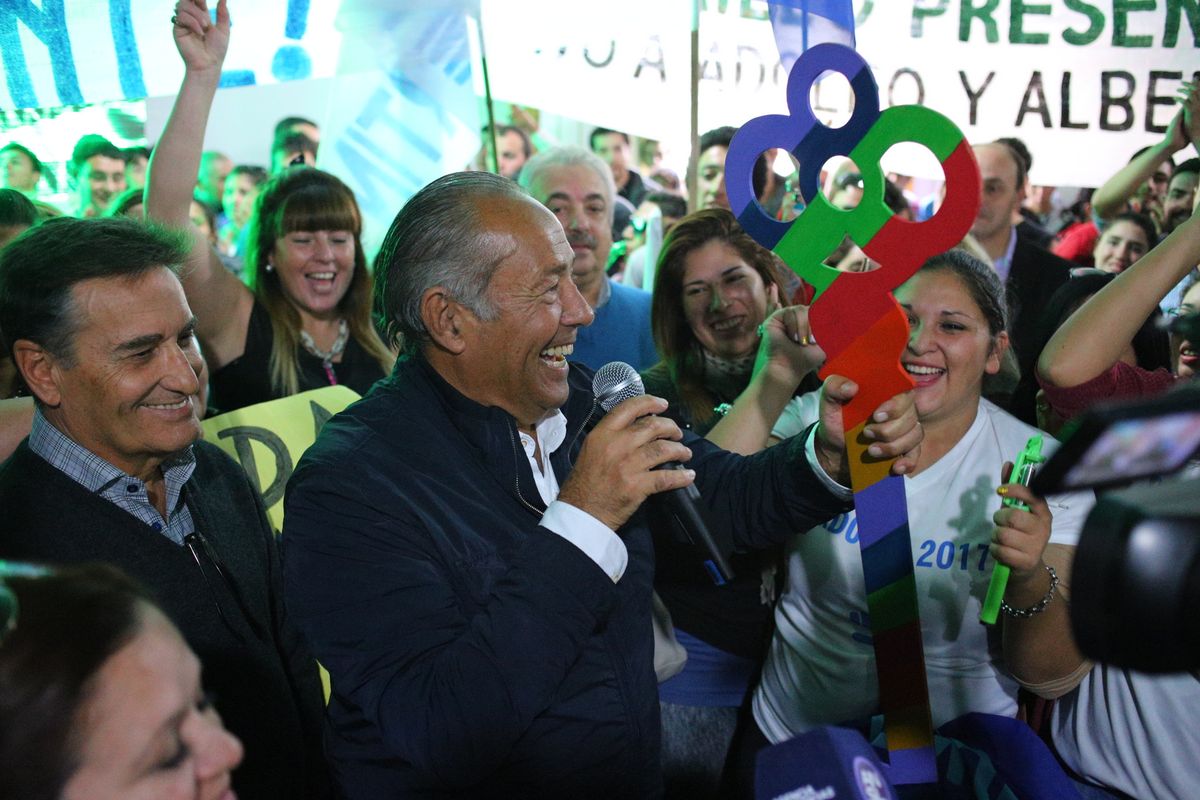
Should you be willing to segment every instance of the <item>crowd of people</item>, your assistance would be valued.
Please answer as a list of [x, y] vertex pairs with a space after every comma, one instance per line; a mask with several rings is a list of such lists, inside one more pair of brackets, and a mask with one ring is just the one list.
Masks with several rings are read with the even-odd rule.
[[[275, 127], [269, 167], [236, 163], [203, 145], [231, 31], [226, 1], [179, 0], [171, 30], [186, 72], [164, 132], [152, 148], [120, 149], [99, 135], [83, 136], [68, 161], [72, 208], [57, 209], [38, 199], [43, 162], [17, 141], [0, 146], [0, 700], [0, 798], [43, 798], [553, 797], [752, 797], [756, 754], [826, 724], [871, 731], [881, 713], [879, 681], [840, 411], [861, 389], [841, 376], [816, 377], [826, 357], [807, 314], [814, 290], [746, 232], [730, 211], [723, 168], [735, 128], [707, 131], [697, 149], [695, 207], [655, 142], [596, 127], [585, 146], [546, 142], [526, 115], [488, 131], [476, 168], [435, 179], [403, 205], [369, 266], [354, 191], [319, 165], [319, 127], [292, 116]], [[904, 481], [932, 721], [938, 727], [972, 712], [1031, 720], [1081, 798], [1188, 798], [1200, 736], [1189, 720], [1200, 707], [1200, 675], [1148, 676], [1088, 662], [1073, 643], [1068, 617], [1074, 549], [1094, 495], [1035, 496], [1006, 472], [1031, 435], [1052, 434], [1102, 400], [1153, 396], [1195, 376], [1200, 356], [1163, 322], [1200, 308], [1200, 157], [1200, 91], [1185, 82], [1170, 128], [1058, 220], [1048, 216], [1047, 188], [1030, 185], [1034, 157], [1018, 138], [975, 144], [983, 191], [970, 234], [894, 290], [911, 330], [900, 361], [916, 388], [882, 402], [861, 434]], [[282, 538], [272, 529], [256, 479], [201, 434], [200, 419], [332, 385], [348, 386], [363, 399], [325, 423], [287, 482]], [[848, 161], [822, 175], [820, 202], [844, 209], [875, 202], [914, 222], [936, 213], [894, 175], [881, 198], [867, 196], [859, 167]], [[734, 576], [718, 586], [664, 498], [693, 486]], [[762, 208], [782, 221], [803, 213], [805, 200], [768, 150], [751, 176]], [[593, 372], [615, 360], [634, 366], [646, 389], [604, 413], [594, 395]], [[997, 626], [977, 622], [994, 566], [1012, 571]], [[828, 268], [857, 273], [877, 267], [849, 237], [826, 260]]]

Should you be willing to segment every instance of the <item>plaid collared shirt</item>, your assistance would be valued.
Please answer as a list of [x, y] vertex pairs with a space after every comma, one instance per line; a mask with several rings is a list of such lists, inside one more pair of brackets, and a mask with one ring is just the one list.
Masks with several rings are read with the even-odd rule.
[[195, 455], [190, 447], [164, 462], [161, 466], [167, 493], [166, 497], [167, 519], [163, 518], [149, 499], [144, 481], [125, 473], [69, 438], [47, 421], [37, 408], [28, 442], [32, 451], [92, 493], [98, 494], [181, 546], [186, 536], [194, 531], [191, 513], [182, 498], [182, 489], [196, 468]]

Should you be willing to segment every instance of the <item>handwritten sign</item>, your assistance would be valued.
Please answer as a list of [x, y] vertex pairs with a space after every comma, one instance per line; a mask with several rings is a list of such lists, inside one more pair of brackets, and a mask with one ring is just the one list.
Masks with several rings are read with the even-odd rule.
[[358, 399], [359, 395], [345, 386], [337, 385], [304, 392], [288, 397], [247, 407], [206, 419], [202, 425], [205, 440], [218, 446], [239, 462], [262, 497], [272, 526], [277, 534], [283, 527], [283, 501], [285, 486], [302, 454], [314, 441], [325, 421]]
[[[0, 2], [0, 108], [45, 108], [170, 95], [177, 92], [184, 72], [171, 35], [171, 5], [157, 0], [42, 0], [41, 5], [30, 2]], [[340, 42], [349, 25], [335, 26], [340, 5], [306, 0], [281, 0], [269, 3], [231, 3], [233, 30], [222, 86], [241, 86], [327, 76], [343, 71], [338, 62]]]

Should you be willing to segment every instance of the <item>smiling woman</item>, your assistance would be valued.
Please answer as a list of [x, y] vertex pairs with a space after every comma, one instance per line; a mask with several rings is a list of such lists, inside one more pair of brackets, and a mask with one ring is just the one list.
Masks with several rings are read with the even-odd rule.
[[87, 564], [42, 577], [9, 580], [18, 604], [14, 630], [0, 643], [0, 773], [5, 777], [0, 797], [118, 800], [235, 800], [230, 785], [231, 770], [242, 760], [242, 745], [227, 732], [200, 687], [200, 664], [176, 629], [152, 603], [145, 591], [113, 567]]
[[[686, 216], [671, 230], [659, 258], [652, 307], [652, 329], [663, 361], [643, 373], [646, 391], [671, 402], [665, 415], [732, 451], [738, 448], [712, 430], [722, 419], [715, 406], [734, 403], [749, 385], [768, 315], [778, 307], [780, 291], [774, 256], [755, 242], [727, 209], [711, 208]], [[725, 586], [714, 587], [695, 548], [657, 536], [655, 588], [672, 616], [677, 636], [690, 653], [683, 671], [661, 684], [664, 766], [668, 797], [702, 798], [719, 796], [722, 769], [742, 704], [758, 674], [764, 645], [770, 634], [774, 565], [780, 560], [778, 551], [737, 554], [730, 559], [736, 577]], [[793, 349], [812, 359], [795, 370], [798, 376], [806, 375], [824, 357], [817, 348], [792, 345]], [[776, 416], [796, 388], [797, 377], [788, 384], [775, 409]], [[803, 317], [803, 308], [780, 312]]]
[[[197, 318], [197, 331], [212, 370], [212, 403], [220, 410], [230, 410], [330, 384], [343, 384], [362, 394], [389, 370], [395, 357], [373, 330], [370, 313], [372, 281], [361, 245], [361, 215], [352, 192], [336, 176], [303, 165], [281, 173], [261, 188], [250, 225], [250, 244], [246, 260], [249, 288], [224, 267], [210, 241], [195, 236], [183, 285]], [[185, 65], [185, 77], [169, 121], [148, 167], [146, 217], [183, 228], [187, 225], [188, 211], [202, 150], [204, 133], [228, 44], [230, 21], [224, 2], [218, 5], [215, 23], [210, 20], [206, 2], [190, 0], [178, 4], [174, 38]]]
[[[905, 477], [912, 553], [933, 722], [936, 727], [972, 711], [1011, 716], [1015, 713], [1018, 682], [1050, 697], [1067, 690], [1086, 668], [1070, 637], [1066, 603], [1056, 596], [1058, 581], [1069, 584], [1068, 571], [1075, 541], [1091, 501], [1090, 495], [1057, 496], [1050, 503], [1011, 483], [996, 491], [1004, 461], [1012, 461], [1036, 431], [982, 398], [984, 378], [999, 371], [1007, 344], [1004, 290], [993, 268], [964, 252], [953, 251], [933, 258], [894, 293], [907, 314], [911, 333], [900, 361], [916, 382], [915, 403], [924, 434], [915, 470]], [[787, 585], [775, 611], [776, 630], [753, 703], [754, 719], [768, 740], [776, 743], [821, 725], [859, 725], [880, 712], [876, 660], [869, 626], [856, 516], [852, 511], [796, 537], [789, 543]], [[1012, 568], [998, 638], [977, 621], [990, 574], [998, 561]], [[791, 404], [772, 434], [783, 438], [804, 430], [816, 420], [816, 404], [803, 397]], [[1002, 494], [1023, 501], [1029, 510], [1001, 506]]]

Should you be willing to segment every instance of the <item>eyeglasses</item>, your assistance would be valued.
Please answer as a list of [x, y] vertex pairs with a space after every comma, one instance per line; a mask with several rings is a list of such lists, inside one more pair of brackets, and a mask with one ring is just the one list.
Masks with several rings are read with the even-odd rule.
[[1165, 315], [1172, 317], [1181, 317], [1197, 313], [1197, 309], [1191, 306], [1184, 305], [1171, 308], [1165, 311]]
[[[238, 588], [226, 574], [226, 570], [219, 556], [200, 533], [194, 532], [185, 536], [184, 541], [199, 569], [219, 617], [224, 623], [241, 641], [246, 642], [242, 633], [225, 614], [213, 585], [210, 581], [209, 574], [204, 565], [205, 560], [210, 563], [234, 600], [250, 628], [259, 639], [266, 639], [265, 635], [252, 614], [250, 614]], [[201, 552], [206, 557], [201, 560]]]
[[17, 562], [11, 562], [0, 560], [0, 645], [16, 629], [19, 611], [19, 606], [15, 593], [3, 582], [8, 578], [35, 578], [51, 575], [52, 569], [32, 564]]

